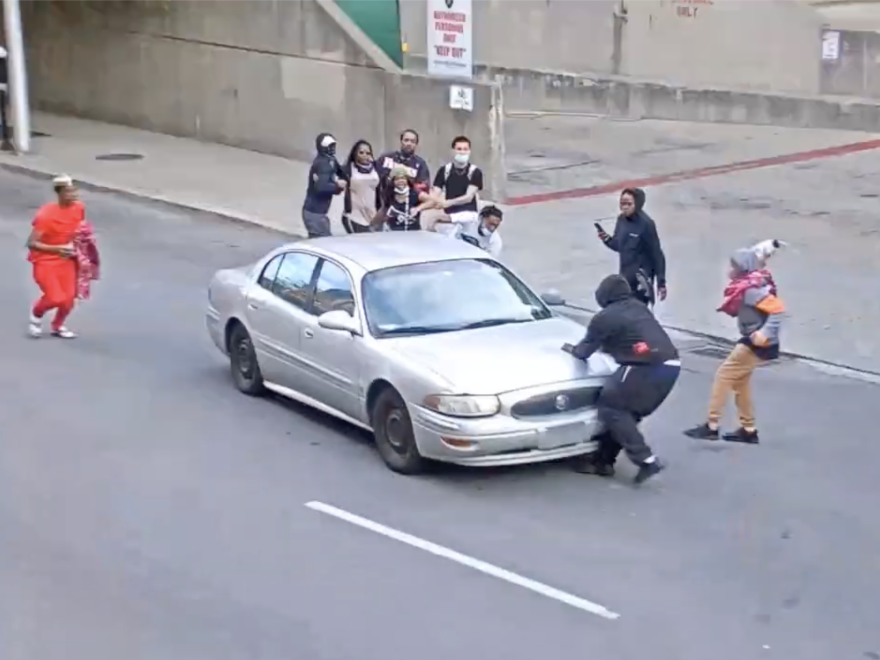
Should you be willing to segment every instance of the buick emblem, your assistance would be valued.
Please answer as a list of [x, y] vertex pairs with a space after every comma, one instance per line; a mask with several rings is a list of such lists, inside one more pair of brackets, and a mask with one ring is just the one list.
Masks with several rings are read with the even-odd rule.
[[445, 3], [448, 9], [451, 9], [453, 4], [454, 0], [445, 0]]
[[555, 407], [559, 412], [563, 411], [567, 409], [569, 405], [569, 397], [565, 395], [558, 395], [555, 399]]

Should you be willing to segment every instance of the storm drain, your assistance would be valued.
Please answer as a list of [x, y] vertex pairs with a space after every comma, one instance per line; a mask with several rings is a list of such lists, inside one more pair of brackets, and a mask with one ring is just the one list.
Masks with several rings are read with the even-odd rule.
[[718, 346], [708, 345], [695, 348], [686, 352], [699, 356], [723, 360], [727, 358], [730, 352], [730, 348], [726, 348]]
[[145, 157], [141, 154], [129, 153], [112, 153], [108, 154], [104, 154], [96, 156], [95, 159], [101, 161], [135, 161], [143, 159]]
[[[701, 346], [691, 349], [687, 349], [683, 352], [694, 355], [723, 361], [728, 357], [733, 347], [729, 346], [710, 345]], [[762, 362], [758, 367], [770, 367], [785, 362], [790, 362], [793, 358], [790, 356], [782, 356], [776, 360]]]

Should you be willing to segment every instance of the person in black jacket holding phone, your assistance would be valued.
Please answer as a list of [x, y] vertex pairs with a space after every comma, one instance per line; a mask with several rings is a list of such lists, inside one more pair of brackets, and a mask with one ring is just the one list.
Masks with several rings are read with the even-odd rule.
[[612, 235], [607, 234], [599, 223], [595, 223], [599, 237], [605, 246], [619, 254], [619, 273], [624, 277], [634, 293], [635, 297], [647, 305], [653, 305], [655, 301], [655, 280], [660, 301], [665, 300], [667, 294], [666, 281], [666, 261], [654, 220], [644, 211], [646, 196], [643, 190], [638, 188], [627, 188], [621, 193], [619, 205], [620, 213]]
[[598, 400], [598, 418], [605, 428], [597, 454], [576, 462], [574, 468], [581, 472], [610, 476], [614, 474], [613, 465], [622, 447], [630, 460], [639, 467], [634, 483], [640, 484], [660, 472], [664, 467], [647, 444], [638, 427], [640, 421], [657, 410], [669, 395], [677, 381], [680, 371], [679, 353], [670, 338], [645, 304], [635, 299], [625, 277], [611, 274], [601, 282], [595, 293], [596, 301], [602, 309], [591, 319], [584, 339], [576, 345], [565, 344], [562, 348], [578, 359], [586, 360], [599, 349], [610, 355], [620, 366], [604, 386]]

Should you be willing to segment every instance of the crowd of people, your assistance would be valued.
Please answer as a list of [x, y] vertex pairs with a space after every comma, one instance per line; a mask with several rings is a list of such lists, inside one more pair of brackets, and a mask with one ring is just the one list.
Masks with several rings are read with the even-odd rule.
[[316, 155], [309, 172], [302, 217], [309, 239], [331, 235], [331, 223], [328, 215], [334, 196], [344, 196], [342, 224], [348, 234], [381, 231], [416, 231], [427, 229], [421, 221], [425, 211], [439, 211], [431, 230], [455, 238], [460, 238], [498, 257], [503, 245], [497, 231], [503, 219], [503, 212], [494, 205], [480, 206], [479, 195], [483, 188], [483, 171], [471, 161], [471, 140], [465, 136], [457, 136], [451, 141], [452, 156], [450, 161], [438, 169], [432, 182], [428, 163], [418, 154], [419, 136], [414, 129], [406, 129], [401, 134], [398, 148], [375, 157], [372, 145], [365, 139], [356, 140], [343, 163], [337, 159], [337, 140], [330, 133], [320, 133], [316, 139]]
[[[599, 394], [598, 414], [604, 428], [598, 452], [575, 462], [578, 471], [603, 476], [614, 475], [614, 463], [622, 450], [638, 467], [637, 484], [657, 474], [664, 468], [641, 434], [639, 423], [658, 409], [676, 385], [681, 365], [676, 346], [652, 313], [656, 299], [666, 300], [666, 261], [656, 225], [645, 209], [646, 195], [642, 189], [628, 188], [620, 193], [618, 221], [610, 235], [596, 222], [599, 240], [619, 256], [618, 273], [604, 278], [594, 294], [601, 310], [592, 317], [583, 340], [576, 345], [565, 344], [562, 348], [576, 359], [586, 360], [598, 350], [610, 355], [620, 366]], [[478, 195], [483, 185], [482, 171], [470, 161], [471, 141], [462, 135], [452, 140], [453, 159], [437, 171], [432, 183], [428, 165], [417, 153], [418, 134], [409, 128], [401, 134], [399, 149], [375, 157], [367, 140], [357, 140], [343, 165], [336, 160], [336, 138], [325, 132], [316, 138], [317, 155], [310, 169], [303, 219], [310, 238], [330, 235], [328, 212], [334, 196], [344, 194], [343, 226], [349, 234], [377, 231], [422, 231], [421, 214], [430, 209], [444, 212], [435, 223], [435, 231], [471, 242], [497, 256], [501, 248], [497, 230], [503, 218], [501, 211], [490, 205], [479, 208]], [[770, 239], [736, 252], [730, 259], [729, 279], [718, 311], [736, 319], [740, 338], [715, 375], [706, 420], [684, 433], [693, 439], [758, 444], [759, 440], [749, 383], [756, 366], [780, 356], [780, 329], [785, 308], [766, 262], [783, 243]], [[64, 325], [77, 300], [88, 299], [91, 282], [99, 278], [100, 260], [96, 239], [72, 179], [64, 174], [52, 180], [56, 200], [38, 209], [27, 244], [34, 280], [42, 293], [31, 309], [28, 331], [31, 337], [42, 337], [44, 318], [54, 310], [50, 334], [68, 340], [77, 336]], [[726, 435], [720, 432], [721, 415], [729, 393], [733, 392], [740, 426]]]

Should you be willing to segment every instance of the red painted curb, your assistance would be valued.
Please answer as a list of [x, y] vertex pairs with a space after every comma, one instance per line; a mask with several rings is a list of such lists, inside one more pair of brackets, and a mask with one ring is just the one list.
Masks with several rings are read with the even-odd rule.
[[697, 169], [606, 184], [598, 186], [520, 196], [509, 199], [506, 203], [511, 206], [519, 206], [559, 200], [581, 198], [613, 193], [629, 187], [645, 187], [690, 180], [774, 166], [801, 162], [867, 151], [880, 148], [880, 139], [848, 144], [765, 158]]

